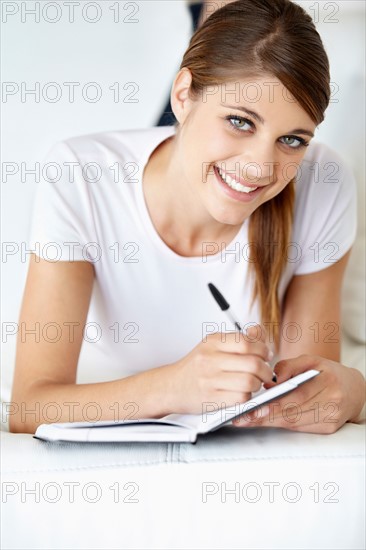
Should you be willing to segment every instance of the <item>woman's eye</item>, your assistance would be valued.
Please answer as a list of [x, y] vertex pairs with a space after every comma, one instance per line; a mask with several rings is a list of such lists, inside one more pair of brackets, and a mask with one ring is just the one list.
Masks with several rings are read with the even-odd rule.
[[[231, 129], [241, 134], [245, 133], [249, 130], [255, 128], [254, 123], [249, 119], [241, 117], [237, 115], [228, 115], [226, 119]], [[294, 136], [285, 136], [281, 138], [282, 142], [291, 149], [298, 149], [309, 146], [309, 142], [301, 138], [298, 138]]]
[[[249, 129], [252, 125], [251, 121], [248, 120], [244, 118], [236, 116], [232, 117], [228, 117], [227, 119], [230, 123], [232, 127], [236, 130], [242, 131], [241, 130], [245, 127], [246, 123], [249, 127]], [[230, 121], [234, 121], [234, 123], [233, 123]]]
[[[292, 148], [296, 148], [300, 147], [303, 143], [299, 138], [296, 138], [292, 136], [286, 136], [282, 139], [285, 140], [292, 140], [292, 143], [286, 142], [285, 141], [285, 145], [287, 145], [291, 147]], [[294, 140], [299, 143], [295, 146], [293, 146]]]

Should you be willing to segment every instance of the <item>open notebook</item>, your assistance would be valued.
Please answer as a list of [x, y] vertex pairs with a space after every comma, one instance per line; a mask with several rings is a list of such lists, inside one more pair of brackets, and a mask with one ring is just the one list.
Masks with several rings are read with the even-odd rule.
[[207, 405], [207, 412], [198, 414], [170, 414], [158, 419], [116, 420], [108, 420], [93, 422], [80, 422], [43, 424], [39, 426], [33, 438], [50, 441], [89, 442], [188, 442], [195, 443], [198, 435], [214, 431], [232, 422], [233, 419], [283, 395], [292, 391], [301, 384], [313, 378], [320, 373], [316, 370], [308, 370], [270, 389], [262, 389], [252, 395], [251, 400], [225, 408], [213, 410]]

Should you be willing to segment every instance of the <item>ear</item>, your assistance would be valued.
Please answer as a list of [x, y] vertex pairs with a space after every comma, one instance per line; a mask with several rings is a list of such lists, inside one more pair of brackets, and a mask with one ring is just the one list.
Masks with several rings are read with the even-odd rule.
[[184, 122], [192, 108], [192, 102], [188, 96], [188, 92], [192, 81], [192, 75], [190, 70], [185, 67], [180, 70], [177, 74], [175, 78], [172, 86], [171, 95], [171, 102], [172, 110], [178, 122], [181, 124]]

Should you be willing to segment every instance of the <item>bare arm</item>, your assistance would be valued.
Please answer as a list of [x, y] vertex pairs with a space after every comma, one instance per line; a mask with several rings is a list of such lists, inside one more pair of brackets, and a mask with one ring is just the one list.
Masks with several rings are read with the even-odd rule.
[[[111, 420], [133, 418], [159, 417], [172, 412], [167, 400], [172, 394], [169, 384], [169, 365], [160, 367], [115, 381], [89, 384], [76, 384], [77, 365], [94, 281], [94, 266], [88, 262], [48, 262], [32, 254], [20, 314], [12, 397], [9, 420], [9, 428], [11, 432], [33, 433], [41, 423], [101, 420]], [[56, 339], [50, 328], [45, 332], [46, 323], [54, 323], [59, 328], [61, 337]], [[40, 341], [28, 332], [33, 330], [39, 322]], [[73, 339], [69, 336], [71, 325], [74, 329]]]
[[[334, 433], [347, 422], [359, 422], [363, 417], [366, 384], [362, 364], [359, 370], [340, 363], [341, 299], [341, 285], [350, 253], [349, 251], [343, 257], [331, 266], [317, 272], [293, 277], [285, 297], [285, 305], [282, 319], [279, 355], [281, 360], [276, 363], [274, 370], [280, 383], [310, 369], [320, 370], [319, 376], [297, 388], [292, 392], [281, 397], [271, 404], [268, 413], [257, 420], [254, 416], [239, 421], [237, 425], [245, 426], [281, 428], [296, 431], [327, 434]], [[264, 387], [273, 387], [275, 383], [271, 382]]]
[[[295, 276], [289, 286], [285, 299], [285, 306], [281, 329], [280, 359], [284, 359], [296, 357], [302, 354], [319, 356], [340, 363], [341, 359], [341, 290], [345, 272], [349, 259], [351, 251], [348, 251], [343, 257], [331, 266], [321, 271], [305, 275]], [[365, 405], [366, 385], [364, 365], [360, 364], [357, 368], [347, 367], [344, 372], [353, 380], [356, 390], [350, 393], [353, 399], [363, 404], [363, 410], [347, 421], [358, 422], [357, 418], [364, 417]], [[291, 326], [297, 326], [296, 330], [291, 330]]]
[[323, 270], [310, 274], [295, 276], [287, 289], [281, 328], [280, 358], [284, 359], [302, 354], [315, 354], [336, 361], [340, 361], [341, 357], [340, 341], [341, 337], [341, 286], [350, 254], [349, 250], [340, 260]]

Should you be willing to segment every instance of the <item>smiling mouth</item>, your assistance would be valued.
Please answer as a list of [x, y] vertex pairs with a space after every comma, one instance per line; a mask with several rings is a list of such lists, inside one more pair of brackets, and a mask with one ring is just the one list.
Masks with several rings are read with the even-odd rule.
[[245, 186], [238, 182], [230, 176], [228, 174], [224, 174], [216, 164], [215, 167], [216, 168], [219, 175], [225, 184], [227, 184], [230, 188], [239, 192], [246, 193], [248, 194], [258, 189], [258, 186]]

